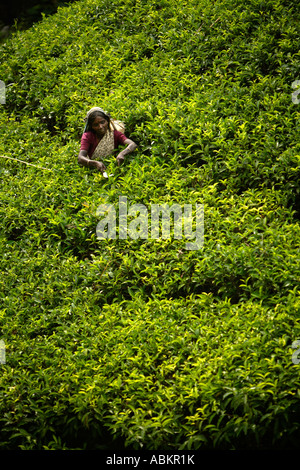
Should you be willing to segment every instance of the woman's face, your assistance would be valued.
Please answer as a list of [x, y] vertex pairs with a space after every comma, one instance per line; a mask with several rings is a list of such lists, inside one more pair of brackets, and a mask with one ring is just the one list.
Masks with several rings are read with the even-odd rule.
[[103, 137], [106, 132], [108, 127], [108, 123], [106, 119], [100, 116], [96, 116], [93, 122], [92, 127], [93, 131], [95, 132], [98, 137]]

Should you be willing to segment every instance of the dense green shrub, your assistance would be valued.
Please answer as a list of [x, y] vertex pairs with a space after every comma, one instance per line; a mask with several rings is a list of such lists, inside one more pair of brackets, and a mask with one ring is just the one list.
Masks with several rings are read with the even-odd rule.
[[[2, 44], [0, 78], [6, 83], [6, 104], [0, 106], [1, 141], [0, 156], [1, 192], [1, 279], [0, 338], [6, 342], [6, 363], [1, 365], [0, 414], [0, 449], [109, 449], [113, 448], [182, 449], [296, 448], [299, 441], [299, 364], [292, 360], [294, 341], [299, 338], [299, 105], [291, 98], [299, 69], [299, 7], [283, 0], [219, 1], [168, 2], [125, 0], [118, 2], [88, 0], [76, 2]], [[96, 239], [97, 207], [105, 201], [115, 205], [123, 194], [131, 204], [180, 204], [203, 204], [205, 217], [204, 246], [199, 250], [185, 250], [185, 240], [175, 239], [172, 232], [168, 239]], [[127, 132], [140, 146], [121, 168], [109, 163], [114, 177], [104, 181], [100, 174], [76, 165], [86, 109], [98, 104], [126, 122]]]

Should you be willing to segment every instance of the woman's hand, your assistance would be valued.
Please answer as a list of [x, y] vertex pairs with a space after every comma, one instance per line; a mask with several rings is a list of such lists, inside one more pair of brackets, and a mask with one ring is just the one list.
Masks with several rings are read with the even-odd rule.
[[95, 165], [96, 163], [96, 168], [103, 173], [104, 172], [106, 171], [106, 168], [103, 162], [98, 161], [94, 161]]
[[120, 153], [116, 158], [116, 160], [119, 167], [124, 161], [124, 156]]
[[104, 166], [103, 162], [95, 160], [92, 160], [87, 157], [87, 151], [83, 150], [82, 149], [79, 153], [78, 158], [78, 163], [89, 168], [95, 168], [103, 173], [106, 169], [105, 164]]
[[127, 144], [127, 147], [123, 150], [117, 155], [116, 160], [119, 167], [124, 161], [126, 155], [134, 151], [137, 147], [137, 145], [132, 140], [127, 138], [124, 142], [124, 144]]

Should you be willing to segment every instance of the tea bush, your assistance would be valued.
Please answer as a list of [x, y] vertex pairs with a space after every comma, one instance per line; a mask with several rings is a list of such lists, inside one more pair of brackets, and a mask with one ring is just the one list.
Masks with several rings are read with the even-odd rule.
[[[1, 239], [1, 282], [0, 338], [6, 345], [6, 362], [1, 364], [0, 427], [0, 449], [240, 449], [297, 448], [299, 440], [299, 364], [292, 357], [299, 332], [299, 109], [294, 87], [299, 69], [299, 7], [284, 0], [252, 0], [247, 3], [237, 0], [163, 2], [87, 0], [74, 3], [1, 44], [0, 78], [6, 83], [6, 104], [0, 106]], [[186, 239], [158, 238], [97, 239], [98, 207], [106, 201], [118, 208], [119, 196], [127, 196], [129, 206], [142, 203], [149, 211], [152, 204], [204, 204], [204, 244], [200, 250], [186, 250]], [[138, 149], [120, 169], [111, 161], [109, 167], [114, 176], [105, 181], [98, 172], [78, 166], [77, 157], [86, 110], [97, 104], [126, 122], [126, 134], [138, 143]]]

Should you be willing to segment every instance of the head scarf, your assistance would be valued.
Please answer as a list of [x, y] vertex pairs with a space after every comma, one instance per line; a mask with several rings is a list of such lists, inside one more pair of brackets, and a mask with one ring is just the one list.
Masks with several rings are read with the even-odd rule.
[[98, 111], [102, 113], [109, 118], [110, 122], [110, 130], [117, 130], [123, 133], [125, 132], [125, 126], [124, 122], [119, 120], [115, 120], [111, 118], [109, 113], [103, 110], [102, 108], [98, 107], [93, 107], [88, 111], [84, 120], [86, 122], [84, 130], [84, 132], [86, 132], [88, 120], [89, 117], [93, 112]]
[[84, 120], [86, 122], [84, 130], [85, 133], [86, 131], [89, 117], [93, 112], [97, 111], [102, 113], [110, 119], [110, 117], [109, 113], [108, 113], [101, 108], [99, 107], [93, 107], [88, 111]]

